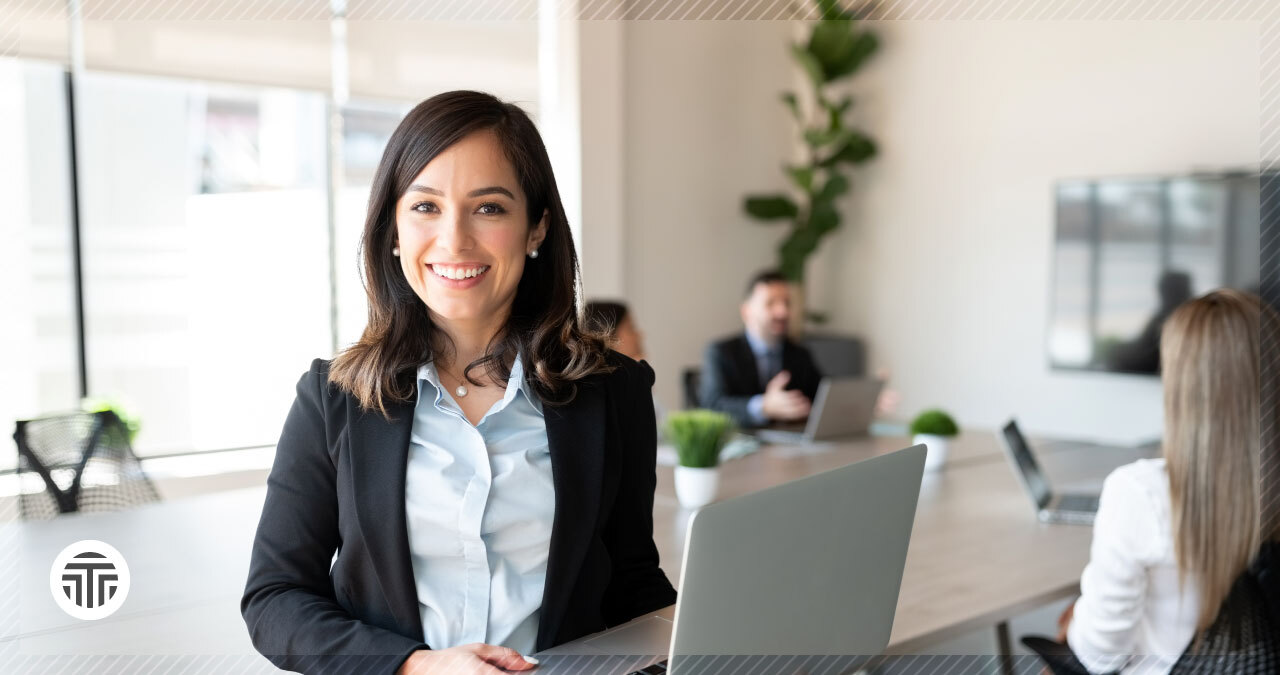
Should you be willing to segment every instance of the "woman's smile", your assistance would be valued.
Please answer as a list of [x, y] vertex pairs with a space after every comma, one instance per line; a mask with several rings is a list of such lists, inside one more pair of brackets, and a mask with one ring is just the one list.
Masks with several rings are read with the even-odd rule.
[[456, 289], [467, 289], [478, 285], [484, 278], [491, 266], [475, 263], [431, 263], [427, 265], [436, 281], [447, 288]]

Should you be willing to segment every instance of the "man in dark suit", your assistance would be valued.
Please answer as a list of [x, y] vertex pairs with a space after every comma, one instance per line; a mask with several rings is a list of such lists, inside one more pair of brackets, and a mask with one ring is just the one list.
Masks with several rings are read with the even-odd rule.
[[745, 332], [713, 343], [705, 350], [699, 397], [702, 406], [729, 414], [742, 428], [764, 426], [774, 422], [794, 422], [807, 417], [822, 376], [808, 350], [786, 337], [792, 311], [790, 289], [786, 279], [780, 273], [771, 270], [759, 273], [749, 282], [741, 309]]

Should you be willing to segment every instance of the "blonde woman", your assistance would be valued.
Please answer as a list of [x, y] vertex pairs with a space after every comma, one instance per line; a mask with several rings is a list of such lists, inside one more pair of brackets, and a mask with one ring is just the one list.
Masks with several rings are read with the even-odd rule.
[[1196, 635], [1213, 623], [1235, 580], [1247, 569], [1265, 543], [1279, 538], [1274, 492], [1264, 491], [1262, 468], [1277, 465], [1274, 450], [1260, 447], [1260, 433], [1260, 410], [1260, 326], [1263, 310], [1259, 297], [1235, 290], [1218, 290], [1182, 305], [1164, 324], [1161, 339], [1165, 424], [1163, 458], [1136, 462], [1114, 471], [1106, 480], [1095, 525], [1090, 560], [1081, 577], [1081, 596], [1065, 617], [1067, 642], [1081, 664], [1091, 672], [1167, 673]]

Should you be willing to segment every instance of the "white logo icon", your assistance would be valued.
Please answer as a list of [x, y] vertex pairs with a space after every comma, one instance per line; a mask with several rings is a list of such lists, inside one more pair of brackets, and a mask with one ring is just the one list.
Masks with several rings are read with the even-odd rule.
[[61, 609], [71, 616], [83, 620], [95, 620], [108, 617], [121, 607], [127, 596], [130, 585], [130, 573], [123, 557], [113, 546], [97, 540], [83, 540], [74, 543], [63, 549], [56, 558], [50, 571], [50, 587], [55, 601]]

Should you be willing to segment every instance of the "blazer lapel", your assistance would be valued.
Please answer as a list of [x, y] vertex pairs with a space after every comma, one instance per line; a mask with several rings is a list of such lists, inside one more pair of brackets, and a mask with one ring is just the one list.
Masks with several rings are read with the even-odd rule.
[[764, 392], [767, 382], [760, 381], [759, 368], [753, 351], [747, 338], [743, 335], [734, 342], [733, 356], [736, 361], [737, 372], [745, 379], [744, 385], [753, 382], [758, 383], [754, 389], [748, 386], [743, 390], [751, 390], [753, 394]]
[[605, 434], [605, 417], [604, 394], [595, 382], [583, 382], [572, 402], [563, 406], [545, 406], [545, 419], [555, 491], [555, 508], [543, 600], [536, 643], [538, 651], [553, 645], [563, 622], [570, 597], [595, 529], [602, 487]]
[[406, 471], [410, 434], [414, 416], [415, 400], [387, 406], [394, 421], [389, 422], [377, 412], [361, 412], [355, 407], [350, 408], [349, 432], [356, 514], [377, 576], [394, 618], [410, 637], [423, 640], [423, 633], [409, 548], [405, 508]]

